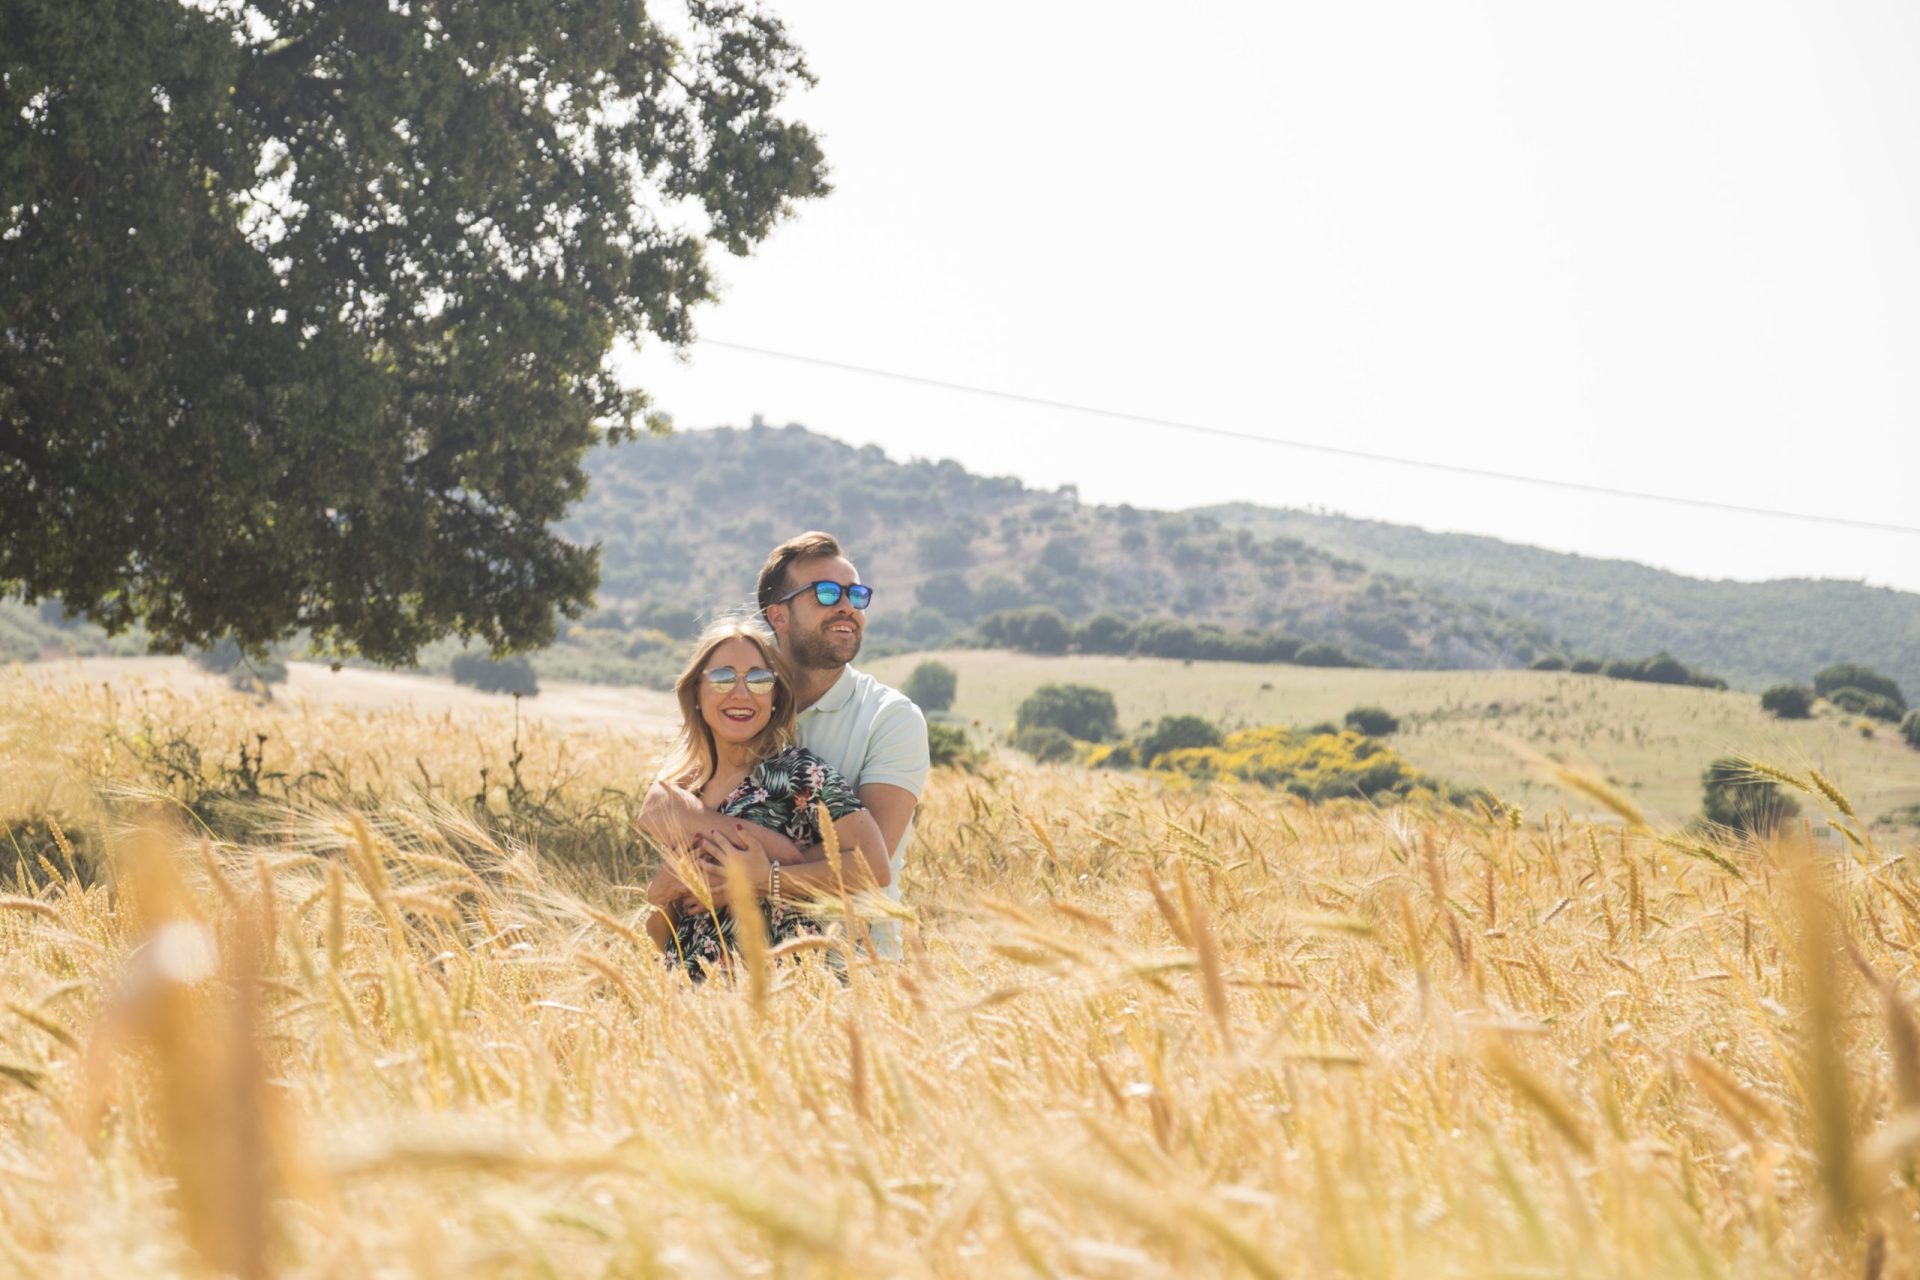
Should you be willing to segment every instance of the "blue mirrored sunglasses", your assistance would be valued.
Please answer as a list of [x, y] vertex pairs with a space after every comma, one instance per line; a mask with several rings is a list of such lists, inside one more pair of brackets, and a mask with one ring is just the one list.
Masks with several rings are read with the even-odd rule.
[[854, 609], [864, 611], [870, 603], [873, 591], [869, 586], [858, 583], [843, 587], [841, 583], [830, 581], [818, 581], [802, 586], [771, 603], [778, 604], [788, 603], [804, 592], [811, 591], [817, 602], [824, 607], [831, 607], [839, 603], [843, 594]]
[[778, 678], [773, 671], [762, 667], [750, 667], [743, 675], [730, 665], [713, 668], [703, 673], [703, 678], [715, 693], [723, 695], [730, 693], [743, 678], [749, 693], [758, 696], [766, 696], [774, 690]]

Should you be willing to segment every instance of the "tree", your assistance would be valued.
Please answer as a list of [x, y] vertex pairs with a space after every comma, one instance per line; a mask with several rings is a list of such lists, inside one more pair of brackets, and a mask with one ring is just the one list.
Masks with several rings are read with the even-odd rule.
[[1813, 688], [1816, 695], [1833, 700], [1834, 692], [1849, 688], [1883, 696], [1904, 712], [1908, 708], [1903, 692], [1895, 680], [1858, 663], [1839, 663], [1824, 668], [1813, 675]]
[[1905, 742], [1911, 747], [1920, 749], [1920, 708], [1907, 713], [1900, 725], [1900, 731]]
[[957, 673], [949, 666], [943, 663], [931, 661], [918, 664], [910, 674], [903, 686], [902, 692], [925, 711], [945, 711], [951, 709], [957, 690]]
[[1109, 654], [1126, 653], [1133, 647], [1133, 626], [1124, 618], [1111, 612], [1097, 614], [1090, 618], [1077, 629], [1075, 637], [1078, 648], [1083, 652]]
[[1016, 724], [1021, 730], [1045, 727], [1053, 727], [1075, 738], [1087, 741], [1106, 741], [1119, 736], [1117, 708], [1111, 693], [1096, 687], [1074, 684], [1047, 684], [1039, 687], [1020, 704], [1016, 712]]
[[0, 452], [0, 597], [55, 598], [114, 632], [143, 620], [158, 648], [207, 647], [228, 634], [252, 652], [305, 628], [319, 647], [399, 663], [448, 631], [506, 650], [540, 645], [593, 600], [598, 554], [549, 528], [584, 491], [583, 455], [595, 440], [630, 438], [648, 402], [621, 384], [610, 358], [618, 340], [689, 341], [693, 308], [714, 294], [708, 247], [744, 254], [801, 200], [827, 191], [817, 138], [780, 114], [784, 99], [812, 79], [780, 23], [741, 0], [691, 0], [681, 31], [662, 26], [649, 7], [606, 0], [480, 5], [341, 3], [17, 0], [0, 17]]
[[1702, 776], [1704, 818], [1743, 835], [1766, 835], [1800, 812], [1797, 802], [1782, 792], [1776, 783], [1755, 773], [1745, 762], [1733, 757], [1723, 757], [1712, 762]]
[[995, 613], [982, 620], [979, 626], [980, 635], [990, 645], [1003, 646], [1026, 652], [1056, 654], [1065, 652], [1072, 638], [1072, 629], [1058, 611], [1046, 606], [1032, 606]]
[[1804, 719], [1810, 716], [1814, 692], [1805, 686], [1793, 685], [1776, 685], [1766, 690], [1761, 697], [1761, 708], [1780, 719]]

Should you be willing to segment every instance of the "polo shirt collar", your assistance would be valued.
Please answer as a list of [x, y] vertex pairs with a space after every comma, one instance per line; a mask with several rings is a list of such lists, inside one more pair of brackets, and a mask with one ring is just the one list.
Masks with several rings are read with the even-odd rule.
[[853, 697], [855, 671], [849, 666], [844, 668], [841, 675], [822, 697], [801, 714], [809, 714], [815, 712], [836, 712], [844, 708]]

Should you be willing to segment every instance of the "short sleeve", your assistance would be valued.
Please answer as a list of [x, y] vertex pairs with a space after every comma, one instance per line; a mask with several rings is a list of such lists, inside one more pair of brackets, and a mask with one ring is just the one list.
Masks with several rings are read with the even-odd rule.
[[925, 718], [919, 707], [903, 696], [889, 701], [876, 715], [868, 741], [866, 754], [858, 773], [860, 785], [882, 784], [900, 787], [918, 798], [924, 789], [930, 768], [928, 732]]

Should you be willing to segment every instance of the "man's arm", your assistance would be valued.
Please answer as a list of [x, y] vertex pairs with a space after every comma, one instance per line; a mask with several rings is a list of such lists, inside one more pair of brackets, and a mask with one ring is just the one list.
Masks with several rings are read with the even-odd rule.
[[770, 860], [787, 865], [800, 863], [805, 857], [798, 845], [783, 835], [752, 823], [741, 823], [704, 806], [696, 795], [684, 788], [657, 781], [649, 789], [636, 820], [641, 832], [660, 842], [690, 847], [696, 836], [724, 830], [739, 831], [759, 845]]
[[878, 827], [887, 859], [891, 859], [907, 829], [917, 805], [917, 795], [903, 787], [885, 783], [870, 783], [859, 788], [858, 795]]

